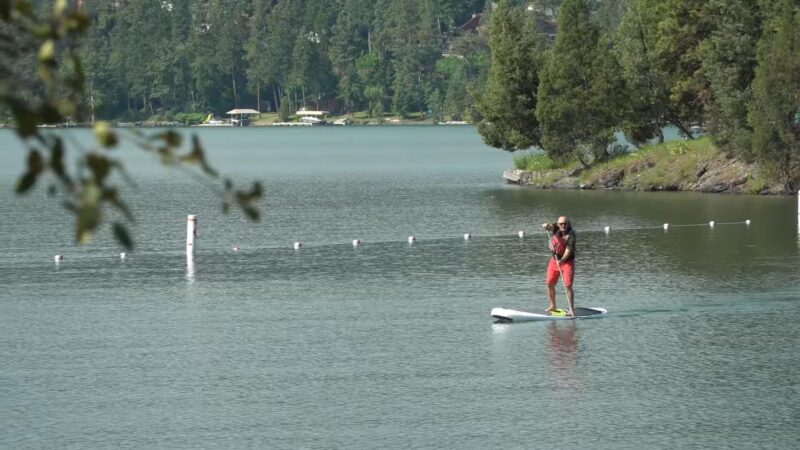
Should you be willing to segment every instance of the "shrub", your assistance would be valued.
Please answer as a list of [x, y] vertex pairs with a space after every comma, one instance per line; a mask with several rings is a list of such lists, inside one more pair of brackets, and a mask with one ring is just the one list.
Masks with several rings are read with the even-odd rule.
[[205, 121], [207, 114], [201, 113], [196, 113], [178, 113], [174, 114], [172, 120], [188, 125], [196, 125], [201, 123]]
[[560, 166], [545, 154], [528, 152], [528, 153], [521, 154], [514, 157], [514, 164], [517, 169], [522, 170], [534, 171], [549, 170], [555, 169]]

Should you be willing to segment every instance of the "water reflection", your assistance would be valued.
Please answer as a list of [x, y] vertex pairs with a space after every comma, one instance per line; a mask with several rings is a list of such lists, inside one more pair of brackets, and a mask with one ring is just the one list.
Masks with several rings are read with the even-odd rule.
[[576, 373], [573, 369], [577, 361], [579, 337], [577, 323], [574, 319], [568, 321], [552, 322], [548, 324], [548, 345], [550, 365], [554, 383], [557, 387], [572, 388], [578, 385], [579, 381], [576, 377]]
[[187, 252], [187, 261], [186, 278], [189, 283], [193, 283], [195, 280], [195, 263], [192, 255]]

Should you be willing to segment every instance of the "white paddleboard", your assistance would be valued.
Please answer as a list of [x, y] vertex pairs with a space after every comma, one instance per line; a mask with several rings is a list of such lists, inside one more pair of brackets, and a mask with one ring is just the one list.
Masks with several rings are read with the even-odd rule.
[[606, 309], [597, 307], [587, 308], [579, 307], [575, 308], [575, 318], [568, 315], [565, 310], [558, 310], [551, 312], [546, 311], [538, 312], [532, 312], [522, 311], [498, 307], [491, 310], [491, 316], [499, 323], [552, 320], [566, 320], [605, 317], [608, 313]]

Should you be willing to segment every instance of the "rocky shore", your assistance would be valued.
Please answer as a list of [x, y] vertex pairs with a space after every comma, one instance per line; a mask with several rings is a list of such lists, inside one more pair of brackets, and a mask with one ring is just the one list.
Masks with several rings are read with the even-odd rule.
[[711, 193], [778, 195], [785, 193], [781, 184], [764, 180], [755, 165], [734, 158], [730, 158], [721, 153], [700, 156], [694, 155], [679, 155], [669, 159], [644, 157], [625, 157], [622, 163], [610, 164], [586, 170], [579, 168], [531, 171], [513, 169], [505, 171], [502, 175], [508, 183], [543, 189], [599, 189], [629, 191], [689, 191]]

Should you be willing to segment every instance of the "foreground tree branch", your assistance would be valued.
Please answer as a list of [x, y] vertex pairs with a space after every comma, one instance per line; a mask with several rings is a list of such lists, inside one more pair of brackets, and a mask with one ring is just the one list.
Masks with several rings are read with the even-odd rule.
[[[78, 43], [90, 26], [88, 16], [64, 0], [56, 1], [52, 11], [44, 13], [37, 11], [34, 3], [22, 0], [0, 0], [0, 34], [9, 40], [10, 45], [0, 46], [0, 107], [7, 109], [13, 118], [16, 133], [27, 149], [25, 168], [14, 188], [19, 195], [29, 192], [38, 184], [46, 183], [49, 194], [63, 193], [63, 207], [75, 216], [75, 239], [78, 244], [88, 243], [99, 227], [105, 223], [104, 209], [113, 208], [120, 212], [125, 221], [110, 223], [115, 238], [124, 248], [133, 249], [134, 242], [127, 227], [134, 219], [113, 180], [115, 174], [132, 185], [132, 177], [126, 172], [124, 164], [113, 155], [122, 139], [132, 142], [135, 146], [160, 160], [163, 165], [182, 169], [210, 187], [220, 198], [223, 212], [228, 213], [232, 206], [239, 207], [250, 220], [258, 221], [263, 190], [260, 182], [255, 182], [247, 189], [235, 189], [231, 179], [220, 176], [207, 160], [201, 141], [194, 134], [186, 149], [181, 134], [171, 130], [148, 135], [139, 131], [119, 134], [104, 121], [93, 124], [96, 146], [82, 148], [74, 143], [67, 143], [60, 134], [43, 131], [39, 126], [83, 119], [82, 97], [85, 81], [80, 59], [77, 54]], [[69, 170], [69, 160], [74, 160], [74, 170]]]

